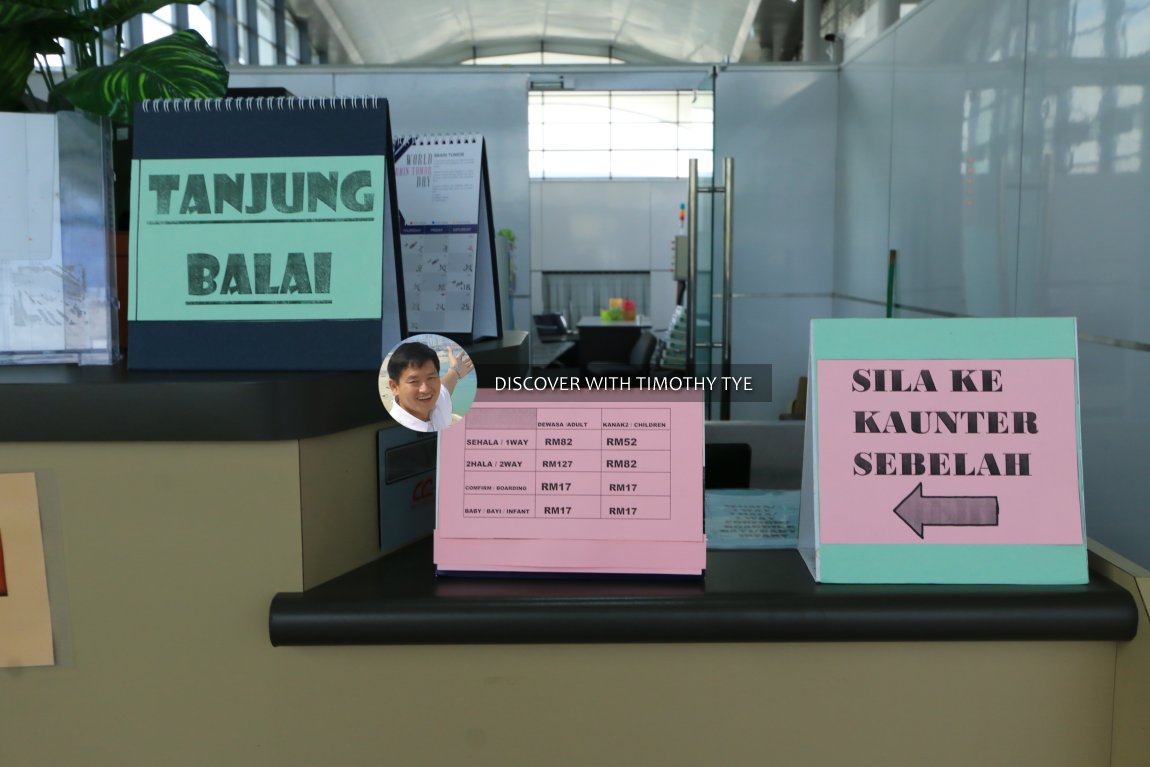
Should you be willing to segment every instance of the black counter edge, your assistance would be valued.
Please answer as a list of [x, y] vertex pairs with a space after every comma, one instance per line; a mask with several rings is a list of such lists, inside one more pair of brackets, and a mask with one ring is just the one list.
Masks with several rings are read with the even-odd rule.
[[960, 599], [941, 598], [926, 606], [921, 599], [862, 599], [848, 595], [821, 596], [716, 595], [699, 598], [531, 599], [415, 598], [370, 601], [358, 600], [308, 599], [304, 593], [278, 593], [272, 600], [269, 612], [269, 636], [274, 646], [426, 644], [620, 643], [948, 641], [1126, 641], [1136, 636], [1138, 611], [1131, 594], [1117, 588], [1111, 593], [1047, 595], [1043, 599], [965, 596]]
[[[0, 367], [0, 442], [251, 441], [302, 439], [322, 436], [373, 424], [391, 422], [378, 394], [378, 370], [338, 371], [129, 371], [123, 360], [111, 366], [40, 365]], [[527, 369], [529, 349], [527, 332], [507, 331], [503, 338], [477, 342], [469, 350], [477, 366], [500, 364]]]
[[298, 439], [321, 436], [373, 423], [385, 423], [391, 420], [374, 389], [376, 373], [354, 373], [292, 380], [232, 381], [164, 381], [85, 386], [7, 384], [0, 389], [7, 404], [5, 422], [0, 428], [0, 441], [73, 442], [114, 441], [252, 441]]

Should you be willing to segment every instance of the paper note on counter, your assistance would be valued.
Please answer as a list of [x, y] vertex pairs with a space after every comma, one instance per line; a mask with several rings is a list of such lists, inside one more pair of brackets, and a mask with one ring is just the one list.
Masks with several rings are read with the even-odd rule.
[[709, 549], [743, 549], [788, 548], [797, 547], [799, 510], [799, 491], [771, 490], [723, 489], [705, 491], [705, 527]]

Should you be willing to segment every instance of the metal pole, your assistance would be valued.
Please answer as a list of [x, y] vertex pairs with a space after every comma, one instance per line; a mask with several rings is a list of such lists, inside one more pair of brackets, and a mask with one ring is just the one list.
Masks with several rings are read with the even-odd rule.
[[[734, 163], [733, 158], [727, 156], [724, 160], [724, 218], [723, 267], [724, 271], [723, 282], [723, 304], [722, 375], [731, 376], [732, 332], [733, 258]], [[720, 414], [721, 420], [730, 420], [731, 403], [729, 390], [724, 386], [721, 401]]]
[[686, 288], [686, 302], [687, 324], [686, 329], [687, 371], [688, 375], [695, 375], [695, 350], [697, 311], [697, 302], [696, 298], [698, 271], [698, 238], [697, 215], [698, 175], [698, 159], [689, 159], [689, 186], [687, 206], [688, 230], [688, 276]]
[[897, 250], [889, 249], [887, 281], [886, 306], [886, 318], [892, 318], [894, 305], [894, 287], [896, 275]]

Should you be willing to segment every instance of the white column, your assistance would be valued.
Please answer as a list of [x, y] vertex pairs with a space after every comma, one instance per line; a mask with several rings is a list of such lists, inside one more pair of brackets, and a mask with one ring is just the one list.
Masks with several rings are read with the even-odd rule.
[[877, 0], [877, 10], [878, 32], [880, 33], [898, 21], [900, 16], [900, 0]]
[[822, 0], [803, 0], [803, 35], [802, 58], [804, 62], [827, 61], [826, 45], [820, 33], [820, 24]]

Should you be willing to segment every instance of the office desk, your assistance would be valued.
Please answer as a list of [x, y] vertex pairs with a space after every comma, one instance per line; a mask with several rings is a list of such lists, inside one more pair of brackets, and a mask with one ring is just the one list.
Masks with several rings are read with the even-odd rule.
[[635, 320], [606, 321], [597, 316], [582, 317], [576, 326], [579, 334], [580, 363], [585, 366], [590, 362], [600, 361], [625, 363], [629, 361], [630, 352], [644, 329], [650, 329], [652, 325], [649, 318], [639, 314]]
[[536, 369], [541, 369], [549, 367], [576, 345], [576, 339], [567, 337], [543, 341], [532, 332], [531, 343], [531, 368]]

